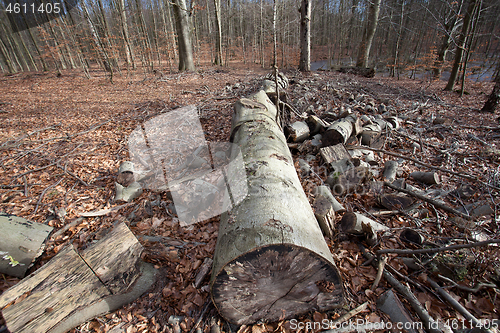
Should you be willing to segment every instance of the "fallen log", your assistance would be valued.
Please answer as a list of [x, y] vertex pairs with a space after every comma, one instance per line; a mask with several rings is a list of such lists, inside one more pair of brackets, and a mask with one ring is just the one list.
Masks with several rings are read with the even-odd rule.
[[8, 329], [12, 332], [63, 333], [96, 316], [116, 309], [136, 299], [142, 294], [155, 282], [156, 273], [152, 265], [143, 263], [140, 258], [142, 250], [141, 245], [124, 223], [119, 223], [105, 237], [80, 252], [72, 245], [67, 246], [46, 264], [14, 286], [0, 295], [0, 307]]
[[212, 300], [219, 313], [228, 321], [239, 325], [254, 323], [261, 320], [272, 322], [298, 316], [313, 310], [326, 311], [341, 306], [344, 300], [344, 294], [342, 281], [296, 172], [284, 135], [275, 121], [277, 111], [263, 90], [247, 98], [242, 99], [235, 103], [231, 137], [243, 156], [247, 180], [241, 185], [248, 186], [247, 196], [229, 212], [222, 214], [215, 253], [210, 286]]
[[352, 121], [348, 118], [344, 118], [336, 121], [328, 127], [328, 128], [323, 134], [322, 139], [323, 147], [336, 145], [341, 143], [345, 144], [351, 135], [353, 131], [353, 125]]
[[309, 127], [307, 123], [303, 121], [297, 121], [287, 126], [285, 129], [288, 138], [289, 137], [292, 143], [293, 142], [301, 142], [305, 140], [309, 137], [310, 133]]

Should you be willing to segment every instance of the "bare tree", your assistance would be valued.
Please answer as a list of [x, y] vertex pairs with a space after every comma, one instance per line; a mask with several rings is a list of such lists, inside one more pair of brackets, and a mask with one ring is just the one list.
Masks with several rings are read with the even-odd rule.
[[187, 9], [185, 0], [174, 0], [173, 6], [176, 23], [176, 26], [178, 38], [179, 66], [179, 70], [184, 71], [195, 71], [195, 67], [193, 59], [192, 44], [191, 37], [190, 20], [189, 13]]
[[214, 0], [215, 16], [215, 25], [216, 29], [215, 40], [215, 55], [214, 64], [217, 65], [222, 65], [222, 39], [221, 16], [221, 1], [219, 0]]
[[300, 10], [301, 17], [300, 26], [300, 51], [299, 71], [310, 71], [311, 53], [311, 34], [310, 30], [311, 26], [311, 0], [302, 0]]
[[494, 79], [495, 84], [493, 89], [487, 100], [484, 105], [481, 111], [486, 112], [494, 113], [498, 106], [500, 102], [500, 60], [497, 64], [497, 66], [495, 80]]
[[379, 13], [380, 11], [381, 0], [375, 0], [370, 3], [369, 13], [363, 38], [359, 49], [358, 56], [356, 64], [357, 67], [368, 67], [368, 63], [370, 51], [375, 34], [377, 26]]
[[474, 12], [477, 6], [477, 0], [470, 0], [464, 19], [461, 33], [458, 40], [457, 45], [454, 62], [451, 73], [447, 84], [445, 88], [446, 91], [452, 91], [453, 89], [459, 73], [459, 71], [466, 45], [468, 33], [469, 33]]

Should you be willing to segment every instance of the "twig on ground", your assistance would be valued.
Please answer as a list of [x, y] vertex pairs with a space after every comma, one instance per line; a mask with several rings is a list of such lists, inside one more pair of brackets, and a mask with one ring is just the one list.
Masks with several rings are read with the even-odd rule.
[[426, 202], [430, 203], [435, 206], [451, 213], [459, 216], [467, 220], [471, 220], [475, 218], [474, 217], [463, 213], [455, 209], [445, 205], [435, 200], [409, 190], [401, 188], [392, 184], [388, 182], [384, 182], [384, 185], [395, 190], [408, 194]]
[[422, 162], [410, 157], [392, 152], [386, 150], [374, 148], [367, 146], [354, 146], [349, 149], [365, 149], [374, 151], [411, 161], [415, 163], [428, 168], [437, 170], [457, 176], [463, 178], [479, 182], [479, 183], [497, 190], [500, 190], [500, 187], [489, 184], [477, 178], [477, 177], [459, 173], [451, 170], [440, 167], [435, 166]]
[[40, 204], [46, 192], [50, 189], [60, 184], [64, 177], [62, 177], [59, 181], [54, 184], [50, 185], [50, 186], [43, 190], [40, 196], [38, 201], [37, 202], [34, 212], [31, 214], [35, 215], [38, 210]]
[[490, 288], [497, 288], [499, 287], [495, 284], [489, 283], [477, 283], [474, 287], [470, 287], [457, 284], [456, 282], [440, 274], [438, 276], [439, 278], [452, 284], [451, 286], [447, 286], [442, 288], [455, 288], [466, 291], [470, 293], [475, 293], [481, 290], [481, 289]]
[[379, 258], [378, 263], [377, 274], [375, 279], [371, 288], [372, 291], [376, 290], [379, 284], [383, 274], [385, 268], [385, 264], [386, 264], [388, 258], [385, 256], [381, 257], [383, 258]]
[[430, 206], [433, 210], [436, 216], [436, 228], [439, 235], [443, 234], [443, 231], [441, 223], [438, 212], [433, 204], [430, 204]]
[[208, 300], [207, 300], [203, 309], [197, 321], [191, 330], [190, 333], [193, 333], [197, 328], [199, 326], [205, 315], [205, 314], [212, 303], [210, 299]]
[[80, 224], [84, 219], [83, 217], [78, 217], [80, 218], [77, 218], [71, 222], [67, 224], [60, 229], [55, 232], [51, 235], [51, 239], [54, 240], [60, 235], [67, 231], [68, 230], [72, 227], [74, 227]]
[[356, 315], [366, 310], [369, 303], [370, 302], [366, 302], [351, 310], [345, 314], [333, 321], [331, 323], [330, 327], [336, 327], [337, 324], [340, 324], [350, 319]]
[[[436, 289], [439, 294], [451, 305], [459, 312], [465, 317], [465, 319], [473, 324], [473, 327], [483, 327], [477, 318], [476, 318], [466, 309], [447, 292], [434, 281], [431, 278], [427, 277], [427, 281], [431, 284], [432, 287]], [[488, 329], [486, 329], [486, 332], [492, 332]]]
[[131, 203], [126, 203], [121, 205], [106, 209], [95, 211], [89, 212], [85, 212], [80, 214], [81, 217], [94, 217], [106, 215], [112, 212], [116, 211], [134, 204], [133, 202], [129, 202]]
[[[383, 275], [386, 280], [399, 292], [405, 297], [424, 324], [426, 330], [431, 333], [442, 333], [442, 331], [437, 328], [438, 326], [436, 321], [431, 317], [426, 309], [422, 305], [408, 287], [407, 287], [400, 282], [390, 273], [386, 270], [383, 270]], [[365, 258], [369, 259], [374, 256], [367, 252], [365, 248], [362, 244], [358, 244], [362, 253]]]
[[70, 171], [68, 171], [66, 166], [65, 164], [64, 169], [61, 165], [57, 164], [57, 167], [65, 172], [65, 173], [74, 178], [83, 185], [89, 187], [87, 186], [91, 186], [80, 178]]
[[80, 148], [83, 144], [84, 143], [81, 143], [68, 153], [62, 156], [56, 161], [45, 166], [35, 169], [27, 171], [23, 173], [17, 175], [12, 178], [12, 182], [13, 181], [18, 178], [29, 174], [31, 173], [40, 171], [48, 168], [52, 166], [56, 165], [64, 158], [73, 153], [76, 149]]
[[479, 247], [491, 244], [496, 244], [500, 243], [500, 239], [492, 239], [490, 240], [477, 242], [473, 243], [465, 244], [459, 244], [442, 247], [423, 249], [418, 249], [414, 250], [408, 249], [386, 249], [378, 250], [377, 253], [379, 255], [383, 254], [392, 253], [404, 255], [409, 255], [430, 253], [441, 252], [451, 250], [455, 250], [459, 249], [468, 248]]

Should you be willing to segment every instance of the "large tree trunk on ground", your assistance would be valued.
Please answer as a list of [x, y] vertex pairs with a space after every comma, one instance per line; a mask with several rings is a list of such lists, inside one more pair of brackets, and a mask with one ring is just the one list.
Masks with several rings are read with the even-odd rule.
[[190, 24], [190, 19], [185, 0], [175, 0], [173, 6], [176, 23], [176, 26], [178, 38], [179, 60], [179, 71], [195, 71], [195, 67], [193, 57], [191, 37]]
[[300, 30], [300, 46], [301, 50], [299, 64], [299, 71], [310, 71], [311, 53], [311, 44], [310, 40], [311, 28], [311, 11], [312, 9], [311, 0], [302, 0], [300, 11], [301, 15]]
[[381, 0], [374, 0], [370, 5], [368, 20], [362, 42], [359, 49], [356, 67], [368, 67], [369, 54], [373, 40], [376, 30], [380, 8]]
[[272, 322], [298, 316], [313, 310], [324, 311], [340, 306], [344, 298], [342, 282], [323, 235], [299, 180], [284, 135], [276, 122], [277, 110], [264, 91], [260, 91], [248, 98], [244, 98], [236, 103], [231, 136], [235, 145], [241, 148], [246, 174], [244, 186], [248, 186], [248, 195], [229, 212], [222, 215], [212, 271], [211, 292], [213, 302], [222, 316], [236, 324], [250, 324], [260, 320]]

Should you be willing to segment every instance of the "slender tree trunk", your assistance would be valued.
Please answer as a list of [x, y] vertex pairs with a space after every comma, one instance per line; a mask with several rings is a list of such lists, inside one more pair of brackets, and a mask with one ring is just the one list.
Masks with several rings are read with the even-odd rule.
[[134, 54], [132, 45], [130, 41], [125, 5], [125, 0], [118, 0], [120, 15], [120, 20], [122, 33], [124, 40], [125, 48], [126, 62], [128, 67], [136, 68], [134, 60]]
[[147, 31], [145, 22], [142, 9], [142, 4], [140, 0], [136, 0], [136, 6], [138, 13], [139, 28], [143, 37], [145, 46], [145, 52], [144, 52], [146, 56], [148, 66], [153, 70], [154, 66], [153, 62], [153, 58], [151, 44]]
[[221, 16], [221, 1], [219, 0], [214, 0], [215, 16], [215, 27], [216, 29], [215, 34], [215, 55], [214, 64], [217, 65], [222, 65], [222, 39]]
[[473, 13], [477, 4], [477, 0], [470, 0], [464, 19], [461, 33], [458, 40], [453, 67], [447, 84], [445, 88], [446, 91], [452, 91], [459, 74], [459, 70], [462, 60], [466, 43], [468, 32], [469, 32]]
[[111, 66], [109, 62], [109, 59], [101, 41], [100, 37], [97, 32], [88, 12], [86, 5], [82, 1], [81, 5], [85, 19], [86, 19], [89, 25], [94, 42], [101, 61], [105, 70], [110, 73], [110, 79], [113, 83], [113, 71]]
[[479, 3], [475, 6], [472, 20], [471, 21], [471, 25], [470, 30], [467, 37], [465, 45], [466, 45], [465, 56], [463, 59], [462, 69], [463, 67], [461, 83], [460, 97], [463, 97], [465, 86], [465, 81], [467, 70], [468, 63], [473, 48], [473, 44], [478, 24], [481, 11], [482, 1], [483, 0], [479, 0]]
[[311, 12], [312, 8], [311, 4], [311, 0], [302, 0], [301, 5], [300, 12], [301, 16], [300, 27], [300, 47], [301, 51], [300, 55], [299, 68], [300, 71], [310, 71], [311, 53]]
[[260, 63], [263, 69], [266, 65], [265, 66], [264, 46], [264, 1], [260, 0], [260, 41], [259, 39], [260, 47]]
[[8, 68], [10, 73], [16, 73], [17, 71], [13, 63], [9, 53], [1, 37], [0, 40], [0, 55], [1, 53], [3, 57], [6, 64]]
[[369, 55], [378, 22], [378, 16], [379, 16], [381, 0], [374, 0], [370, 5], [368, 19], [365, 32], [363, 35], [363, 39], [359, 49], [356, 67], [368, 67]]
[[[399, 71], [398, 67], [399, 57], [399, 53], [400, 43], [402, 35], [404, 18], [404, 7], [405, 1], [403, 0], [401, 4], [401, 13], [399, 25], [399, 30], [397, 34], [397, 37], [395, 47], [395, 52], [393, 66], [391, 70], [392, 73], [391, 76], [394, 77], [397, 70], [398, 76], [398, 81], [399, 79]], [[362, 66], [365, 67], [369, 67], [367, 66]]]
[[185, 0], [174, 0], [173, 6], [176, 23], [177, 32], [178, 38], [179, 60], [179, 71], [196, 71], [193, 59], [190, 24], [189, 13], [188, 13]]
[[494, 81], [495, 85], [492, 91], [484, 105], [481, 111], [486, 112], [494, 113], [496, 109], [497, 109], [500, 102], [500, 62], [497, 63], [496, 76]]

